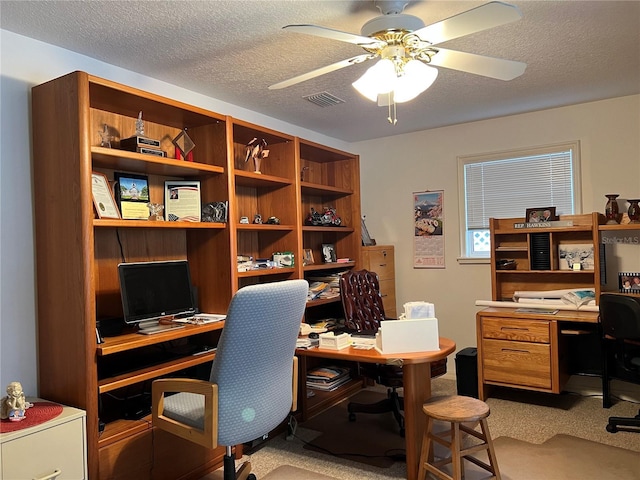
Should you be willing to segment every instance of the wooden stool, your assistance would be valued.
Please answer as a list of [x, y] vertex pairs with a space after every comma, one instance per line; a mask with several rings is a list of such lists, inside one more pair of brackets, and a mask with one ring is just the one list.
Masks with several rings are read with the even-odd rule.
[[[491, 473], [496, 480], [501, 480], [493, 445], [486, 420], [490, 413], [489, 406], [484, 402], [470, 396], [453, 396], [435, 397], [423, 405], [423, 410], [427, 417], [427, 424], [423, 439], [418, 476], [418, 480], [425, 480], [428, 471], [440, 479], [451, 480], [459, 480], [464, 478], [464, 468], [462, 460], [466, 459]], [[451, 457], [437, 461], [433, 460], [433, 445], [432, 440], [448, 448], [451, 452]], [[462, 449], [461, 431], [480, 439], [482, 443]], [[450, 422], [451, 426], [448, 430], [436, 434], [432, 432], [434, 420]], [[489, 465], [470, 455], [481, 450], [488, 450]], [[481, 433], [464, 425], [461, 422], [479, 422], [481, 427]], [[453, 464], [451, 477], [439, 468], [449, 463]], [[451, 437], [449, 442], [444, 437]]]

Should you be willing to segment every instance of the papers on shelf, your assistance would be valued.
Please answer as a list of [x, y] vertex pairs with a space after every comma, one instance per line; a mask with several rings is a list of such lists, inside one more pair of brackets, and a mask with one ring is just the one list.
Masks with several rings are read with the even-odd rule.
[[332, 391], [350, 380], [350, 372], [348, 368], [336, 366], [325, 366], [312, 369], [307, 372], [307, 387], [309, 388], [327, 391]]

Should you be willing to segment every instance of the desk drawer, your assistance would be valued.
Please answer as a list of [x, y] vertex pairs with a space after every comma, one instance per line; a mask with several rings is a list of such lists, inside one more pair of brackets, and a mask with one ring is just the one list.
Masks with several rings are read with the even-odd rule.
[[508, 340], [524, 342], [541, 343], [550, 344], [550, 326], [548, 321], [523, 320], [519, 320], [503, 318], [494, 318], [484, 317], [482, 320], [482, 328], [483, 338]]
[[482, 346], [483, 357], [482, 364], [484, 380], [520, 386], [527, 386], [548, 389], [552, 389], [551, 356], [551, 346], [546, 344], [486, 339], [482, 339]]
[[79, 480], [85, 478], [84, 418], [77, 419], [35, 432], [2, 444], [2, 461], [0, 478], [7, 480], [46, 478], [55, 478], [51, 475], [57, 470], [61, 473], [55, 477], [58, 480]]

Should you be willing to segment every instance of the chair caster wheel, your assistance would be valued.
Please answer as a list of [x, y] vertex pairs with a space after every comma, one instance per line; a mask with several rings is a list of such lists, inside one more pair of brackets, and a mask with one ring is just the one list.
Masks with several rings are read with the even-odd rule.
[[618, 430], [616, 426], [615, 425], [607, 424], [606, 426], [606, 430], [610, 433], [616, 433]]
[[349, 417], [348, 418], [350, 422], [354, 422], [356, 421], [356, 417], [355, 413], [349, 413]]
[[257, 478], [254, 474], [250, 474], [247, 476], [247, 480], [257, 480]]

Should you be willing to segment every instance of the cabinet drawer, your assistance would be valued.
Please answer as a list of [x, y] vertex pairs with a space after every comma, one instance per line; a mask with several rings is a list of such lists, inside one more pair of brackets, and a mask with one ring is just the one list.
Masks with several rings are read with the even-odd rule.
[[15, 439], [2, 444], [2, 479], [6, 480], [27, 479], [36, 479], [49, 476], [58, 470], [62, 473], [54, 479], [59, 480], [71, 479], [75, 480], [84, 479], [84, 464], [85, 460], [83, 417]]
[[380, 294], [381, 294], [385, 311], [385, 315], [390, 318], [397, 318], [396, 311], [395, 279], [388, 280], [380, 280]]
[[552, 385], [551, 362], [551, 346], [546, 344], [486, 339], [482, 340], [482, 360], [483, 376], [485, 381], [491, 381], [520, 386], [527, 386], [550, 389]]
[[518, 320], [503, 318], [492, 318], [484, 317], [482, 320], [482, 330], [483, 338], [487, 338], [509, 340], [524, 342], [541, 343], [550, 344], [550, 326], [548, 321], [522, 320]]
[[[368, 270], [377, 273], [381, 281], [395, 278], [394, 252], [393, 248], [382, 248], [374, 250], [367, 250], [365, 253], [365, 265]], [[366, 260], [368, 255], [368, 263]]]

